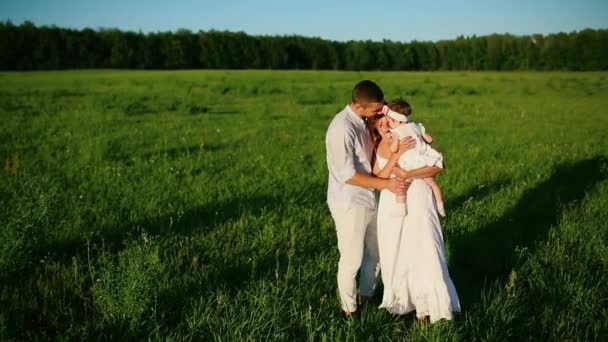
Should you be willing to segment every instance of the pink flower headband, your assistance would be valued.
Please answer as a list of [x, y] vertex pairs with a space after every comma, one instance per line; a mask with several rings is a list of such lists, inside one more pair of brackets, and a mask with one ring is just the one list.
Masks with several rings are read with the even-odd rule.
[[384, 105], [379, 113], [389, 116], [394, 119], [401, 122], [408, 122], [408, 119], [406, 115], [396, 112], [392, 110], [386, 105]]

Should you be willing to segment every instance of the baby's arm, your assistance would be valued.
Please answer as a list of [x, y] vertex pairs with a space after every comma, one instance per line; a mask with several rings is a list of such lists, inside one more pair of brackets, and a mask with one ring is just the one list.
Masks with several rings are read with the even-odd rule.
[[398, 151], [399, 147], [399, 143], [400, 137], [398, 133], [396, 132], [392, 132], [391, 135], [389, 142], [389, 147], [391, 152], [394, 153]]
[[423, 138], [427, 144], [432, 144], [433, 140], [434, 140], [432, 136], [426, 133], [423, 133]]
[[423, 124], [419, 123], [417, 124], [421, 131], [424, 141], [428, 144], [432, 144], [432, 143], [434, 140], [432, 136], [426, 132], [426, 130]]

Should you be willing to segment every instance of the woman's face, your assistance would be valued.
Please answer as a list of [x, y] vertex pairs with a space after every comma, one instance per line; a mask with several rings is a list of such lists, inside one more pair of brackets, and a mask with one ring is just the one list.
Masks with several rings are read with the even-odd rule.
[[380, 133], [386, 133], [389, 131], [389, 127], [388, 125], [386, 116], [382, 115], [377, 121], [377, 127], [376, 127]]

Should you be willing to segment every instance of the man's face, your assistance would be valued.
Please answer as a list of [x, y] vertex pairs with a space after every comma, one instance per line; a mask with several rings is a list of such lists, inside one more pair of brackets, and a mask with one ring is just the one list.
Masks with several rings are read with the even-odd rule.
[[365, 117], [370, 118], [376, 116], [381, 110], [384, 104], [384, 102], [358, 102], [354, 104], [354, 105], [357, 112]]

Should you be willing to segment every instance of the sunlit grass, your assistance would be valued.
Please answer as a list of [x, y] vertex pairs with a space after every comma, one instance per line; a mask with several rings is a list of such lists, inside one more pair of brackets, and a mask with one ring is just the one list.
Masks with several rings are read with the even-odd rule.
[[[605, 285], [608, 272], [608, 185], [606, 177], [608, 85], [605, 73], [386, 73], [275, 71], [73, 71], [29, 73], [0, 73], [0, 156], [3, 168], [0, 175], [0, 339], [88, 339], [265, 340], [595, 340], [608, 335], [608, 289]], [[453, 321], [419, 327], [412, 316], [394, 317], [373, 306], [363, 307], [359, 320], [345, 323], [338, 314], [335, 278], [338, 254], [333, 223], [325, 204], [327, 173], [323, 140], [329, 120], [347, 103], [353, 84], [366, 77], [381, 84], [388, 99], [401, 96], [413, 103], [414, 119], [424, 123], [446, 158], [447, 168], [438, 178], [447, 202], [448, 217], [442, 222], [452, 277], [462, 299], [463, 313]]]

